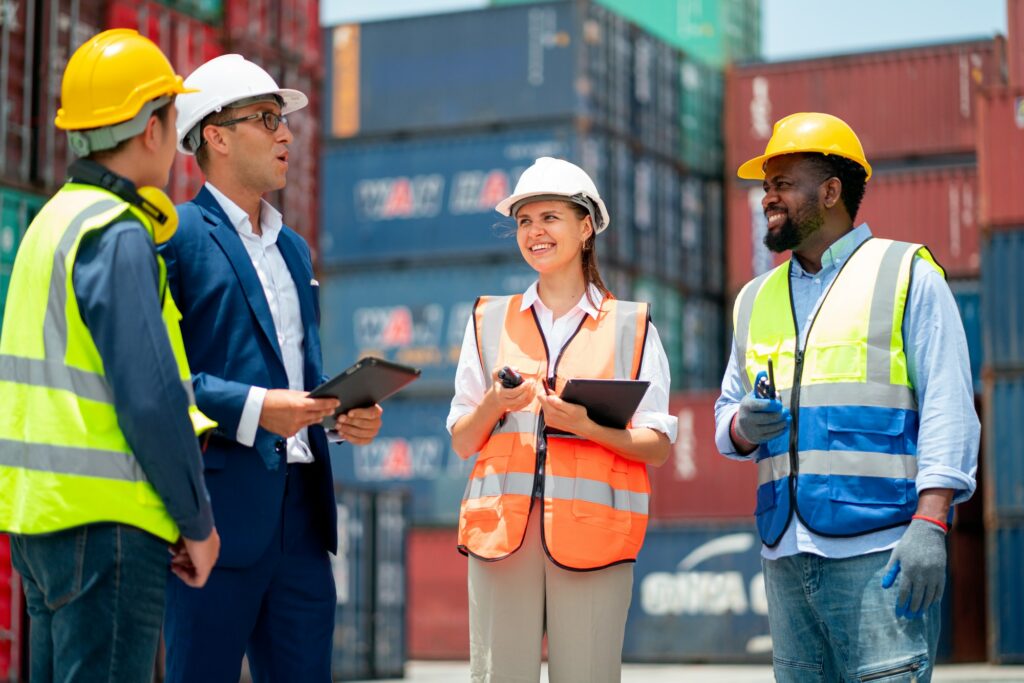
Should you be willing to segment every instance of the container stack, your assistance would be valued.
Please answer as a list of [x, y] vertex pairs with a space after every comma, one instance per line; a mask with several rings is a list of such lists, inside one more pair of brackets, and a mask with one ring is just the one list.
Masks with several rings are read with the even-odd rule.
[[[1003, 83], [1007, 58], [1005, 41], [999, 38], [825, 58], [740, 66], [728, 73], [726, 91], [726, 172], [729, 177], [727, 207], [727, 299], [731, 301], [746, 282], [789, 257], [770, 253], [762, 243], [766, 230], [760, 183], [735, 180], [735, 169], [745, 160], [763, 153], [775, 121], [793, 112], [820, 111], [840, 116], [857, 132], [874, 171], [855, 223], [867, 222], [876, 236], [926, 244], [945, 269], [965, 327], [978, 408], [990, 406], [988, 392], [982, 393], [982, 366], [992, 352], [982, 338], [982, 293], [984, 288], [981, 247], [990, 184], [984, 176], [985, 125], [990, 107], [980, 95]], [[977, 496], [959, 508], [950, 543], [951, 588], [947, 591], [945, 636], [940, 654], [959, 661], [984, 657], [985, 619], [977, 607], [976, 589], [985, 575], [977, 560], [984, 543], [981, 504], [984, 486], [980, 486]], [[1007, 190], [1012, 186], [1013, 153], [1005, 142], [1013, 121], [1006, 106], [988, 153], [1003, 155], [995, 162]], [[1020, 193], [1006, 192], [992, 210], [999, 212], [1020, 202]], [[1001, 294], [1010, 297], [1016, 291], [1003, 282]]]
[[[471, 464], [453, 454], [445, 427], [461, 345], [476, 296], [522, 293], [536, 277], [519, 254], [512, 221], [493, 211], [498, 201], [511, 193], [520, 174], [539, 156], [563, 157], [580, 165], [591, 175], [611, 211], [611, 226], [596, 242], [602, 275], [616, 297], [651, 301], [653, 318], [669, 357], [674, 390], [717, 387], [723, 362], [723, 287], [724, 281], [721, 105], [724, 88], [720, 63], [678, 48], [683, 39], [653, 30], [667, 18], [629, 15], [629, 4], [602, 1], [506, 3], [485, 10], [334, 26], [323, 32], [327, 61], [322, 172], [320, 265], [324, 367], [335, 372], [368, 353], [423, 368], [422, 379], [386, 403], [382, 433], [370, 446], [336, 448], [335, 473], [341, 482], [411, 491], [413, 524], [410, 546], [410, 656], [421, 658], [466, 657], [469, 649], [465, 614], [437, 597], [465, 594], [465, 560], [455, 553], [458, 508]], [[711, 4], [692, 17], [672, 19], [671, 26], [708, 36], [720, 53], [758, 45], [758, 2], [745, 2], [745, 34]]]
[[1010, 83], [1005, 87], [992, 87], [978, 99], [978, 160], [980, 188], [979, 217], [982, 228], [982, 274], [981, 281], [983, 333], [985, 351], [983, 377], [985, 407], [983, 469], [986, 496], [984, 512], [988, 591], [988, 659], [999, 663], [1024, 662], [1024, 622], [1018, 608], [1024, 598], [1018, 570], [1024, 553], [1024, 478], [1020, 441], [1014, 430], [1024, 412], [1024, 222], [1024, 199], [1020, 192], [1024, 178], [1020, 160], [1024, 159], [1024, 1], [1008, 0], [1008, 57]]

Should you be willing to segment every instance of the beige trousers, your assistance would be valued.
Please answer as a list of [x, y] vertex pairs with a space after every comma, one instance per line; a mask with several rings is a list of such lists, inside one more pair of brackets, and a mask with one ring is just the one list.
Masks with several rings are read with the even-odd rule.
[[548, 669], [550, 683], [617, 683], [621, 677], [621, 656], [626, 618], [631, 599], [634, 563], [626, 563], [595, 571], [577, 572], [559, 568], [546, 557], [541, 541], [540, 502], [535, 500], [522, 547], [509, 557], [493, 563], [470, 557], [468, 574], [471, 680], [476, 683], [537, 683], [540, 678], [542, 639], [546, 629], [548, 640]]

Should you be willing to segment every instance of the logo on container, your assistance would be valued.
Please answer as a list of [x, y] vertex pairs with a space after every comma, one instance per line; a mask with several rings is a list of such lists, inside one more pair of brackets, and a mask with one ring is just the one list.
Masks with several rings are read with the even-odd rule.
[[441, 473], [447, 446], [439, 437], [389, 438], [385, 437], [377, 439], [368, 445], [354, 447], [354, 465], [356, 478], [362, 481], [375, 481], [421, 479], [434, 479]]
[[431, 217], [438, 215], [442, 209], [445, 180], [441, 174], [428, 174], [430, 175], [405, 176], [361, 180], [355, 184], [355, 198], [359, 217], [365, 220], [383, 220]]
[[[699, 566], [712, 558], [750, 553], [756, 546], [755, 534], [744, 532], [721, 536], [699, 546], [680, 561], [675, 572], [653, 572], [645, 576], [640, 583], [641, 610], [648, 616], [679, 616], [712, 617], [731, 615], [768, 615], [763, 573], [757, 572], [748, 582], [738, 568], [720, 571], [698, 570]], [[770, 650], [770, 638], [758, 635], [747, 642], [747, 652], [761, 652]]]
[[353, 314], [355, 340], [358, 346], [364, 348], [392, 349], [413, 346], [437, 346], [441, 343], [444, 309], [440, 304], [428, 304], [423, 306], [413, 307], [405, 306], [357, 308]]
[[499, 169], [487, 170], [470, 170], [458, 172], [453, 176], [451, 196], [449, 202], [449, 211], [454, 215], [493, 212], [495, 205], [511, 193], [511, 180], [509, 172]]

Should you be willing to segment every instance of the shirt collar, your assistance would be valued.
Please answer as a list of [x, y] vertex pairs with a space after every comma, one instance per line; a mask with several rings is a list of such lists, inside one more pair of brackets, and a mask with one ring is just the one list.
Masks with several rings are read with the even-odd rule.
[[[830, 246], [821, 256], [822, 272], [832, 268], [839, 268], [860, 245], [873, 235], [867, 223], [863, 223], [844, 235]], [[791, 258], [791, 269], [794, 275], [808, 275], [794, 254]]]
[[[548, 309], [538, 295], [538, 281], [535, 281], [523, 294], [520, 311], [526, 311], [536, 303], [545, 309]], [[575, 307], [581, 310], [592, 318], [597, 319], [599, 312], [597, 308], [591, 304], [585, 292]], [[592, 284], [589, 286], [590, 298], [598, 302], [602, 302], [604, 297], [597, 287]]]
[[[243, 236], [255, 236], [248, 214], [239, 206], [210, 183], [206, 182], [205, 186], [218, 202], [230, 221], [233, 228]], [[261, 240], [266, 244], [274, 244], [283, 226], [282, 214], [266, 201], [261, 199], [261, 223], [262, 235]]]

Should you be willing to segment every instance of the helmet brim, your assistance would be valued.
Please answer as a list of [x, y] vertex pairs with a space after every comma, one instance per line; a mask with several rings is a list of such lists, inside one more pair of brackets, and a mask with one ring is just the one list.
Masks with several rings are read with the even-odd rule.
[[[495, 210], [504, 216], [511, 217], [512, 208], [524, 200], [527, 200], [533, 197], [549, 197], [553, 194], [559, 194], [548, 191], [539, 192], [533, 192], [514, 194], [502, 200], [496, 205]], [[601, 227], [594, 232], [598, 234], [608, 228], [610, 221], [610, 215], [603, 201], [598, 198], [595, 202], [601, 215], [602, 221]]]
[[817, 149], [799, 149], [801, 150], [786, 151], [760, 155], [741, 164], [737, 171], [737, 176], [742, 179], [761, 180], [765, 178], [764, 166], [767, 161], [773, 158], [789, 154], [812, 153], [841, 156], [862, 165], [866, 172], [866, 180], [871, 178], [872, 172], [871, 167], [866, 160], [862, 160], [841, 154], [837, 154], [835, 150]]

